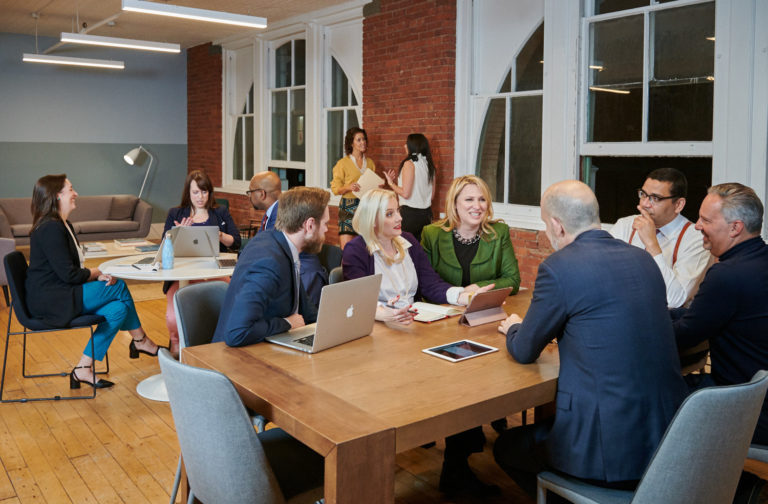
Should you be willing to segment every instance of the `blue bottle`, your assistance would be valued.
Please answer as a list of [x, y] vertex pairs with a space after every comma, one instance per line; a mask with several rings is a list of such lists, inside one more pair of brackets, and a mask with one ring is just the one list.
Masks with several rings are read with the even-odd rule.
[[162, 262], [162, 269], [173, 269], [174, 265], [174, 253], [172, 241], [170, 237], [166, 235], [166, 240], [165, 238], [161, 256]]

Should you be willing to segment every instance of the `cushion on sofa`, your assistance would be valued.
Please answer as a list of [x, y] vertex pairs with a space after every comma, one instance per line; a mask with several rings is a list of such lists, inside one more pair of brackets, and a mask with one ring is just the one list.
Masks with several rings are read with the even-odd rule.
[[122, 232], [136, 231], [139, 227], [139, 223], [134, 221], [99, 220], [98, 220], [94, 220], [90, 221], [73, 222], [73, 224], [75, 231], [78, 235], [83, 234]]
[[27, 197], [28, 198], [4, 198], [0, 199], [0, 206], [8, 219], [10, 224], [29, 224], [31, 225], [33, 218], [30, 206], [31, 202], [31, 198]]
[[70, 214], [69, 219], [72, 222], [85, 221], [108, 220], [112, 203], [112, 197], [108, 196], [81, 196], [77, 198], [76, 207]]
[[31, 223], [29, 224], [16, 224], [11, 226], [11, 230], [14, 237], [29, 237], [31, 233], [32, 225]]
[[135, 196], [129, 195], [116, 195], [112, 197], [112, 203], [109, 215], [109, 220], [132, 220], [135, 208], [139, 199]]

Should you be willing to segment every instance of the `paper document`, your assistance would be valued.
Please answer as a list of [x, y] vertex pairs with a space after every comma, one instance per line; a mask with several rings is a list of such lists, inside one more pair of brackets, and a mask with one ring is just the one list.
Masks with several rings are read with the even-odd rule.
[[374, 170], [366, 169], [358, 180], [357, 182], [360, 186], [360, 191], [353, 192], [357, 198], [361, 198], [364, 193], [371, 189], [377, 188], [384, 183], [384, 180], [376, 174]]
[[414, 317], [414, 321], [429, 322], [452, 316], [460, 315], [464, 311], [452, 306], [446, 306], [423, 302], [414, 302], [411, 308], [411, 311], [415, 311], [419, 313]]

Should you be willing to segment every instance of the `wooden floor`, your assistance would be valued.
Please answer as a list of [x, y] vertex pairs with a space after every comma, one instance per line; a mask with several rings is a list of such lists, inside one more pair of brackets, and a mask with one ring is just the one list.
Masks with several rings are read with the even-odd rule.
[[[120, 332], [110, 349], [111, 371], [108, 377], [116, 383], [113, 388], [98, 392], [96, 399], [87, 400], [0, 404], [0, 504], [31, 503], [167, 503], [178, 456], [178, 445], [168, 404], [142, 399], [135, 391], [137, 383], [160, 371], [156, 359], [142, 355], [137, 361], [128, 359], [129, 334]], [[455, 503], [534, 503], [494, 463], [490, 450], [497, 434], [486, 426], [488, 442], [484, 453], [471, 456], [470, 462], [482, 480], [499, 484], [503, 495], [493, 499], [447, 499], [437, 490], [443, 452], [442, 442], [431, 448], [417, 448], [397, 456], [396, 499], [397, 504]], [[77, 361], [86, 342], [87, 333], [69, 332], [30, 336], [28, 343], [28, 367], [32, 372], [54, 370], [69, 371]], [[21, 379], [21, 336], [11, 339], [4, 397], [47, 394], [69, 395], [68, 377]], [[165, 298], [153, 299], [150, 291], [137, 295], [137, 310], [147, 332], [160, 344], [168, 343], [164, 322]], [[766, 479], [768, 472], [763, 465], [749, 461], [747, 467]], [[0, 311], [0, 326], [5, 330], [9, 311], [4, 306]], [[510, 425], [520, 424], [520, 414], [508, 418]], [[14, 317], [12, 328], [19, 329]]]

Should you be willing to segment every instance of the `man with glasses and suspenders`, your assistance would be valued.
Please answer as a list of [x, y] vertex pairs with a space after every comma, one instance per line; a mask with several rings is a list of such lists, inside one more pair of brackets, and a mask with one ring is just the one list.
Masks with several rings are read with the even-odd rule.
[[613, 236], [630, 244], [644, 249], [650, 253], [661, 271], [666, 285], [668, 307], [673, 308], [681, 307], [693, 294], [699, 279], [710, 262], [711, 254], [702, 247], [702, 235], [687, 218], [680, 214], [686, 204], [687, 188], [687, 179], [683, 173], [673, 168], [660, 168], [649, 173], [642, 187], [638, 191], [639, 203], [637, 207], [641, 214], [620, 218], [610, 231]]

